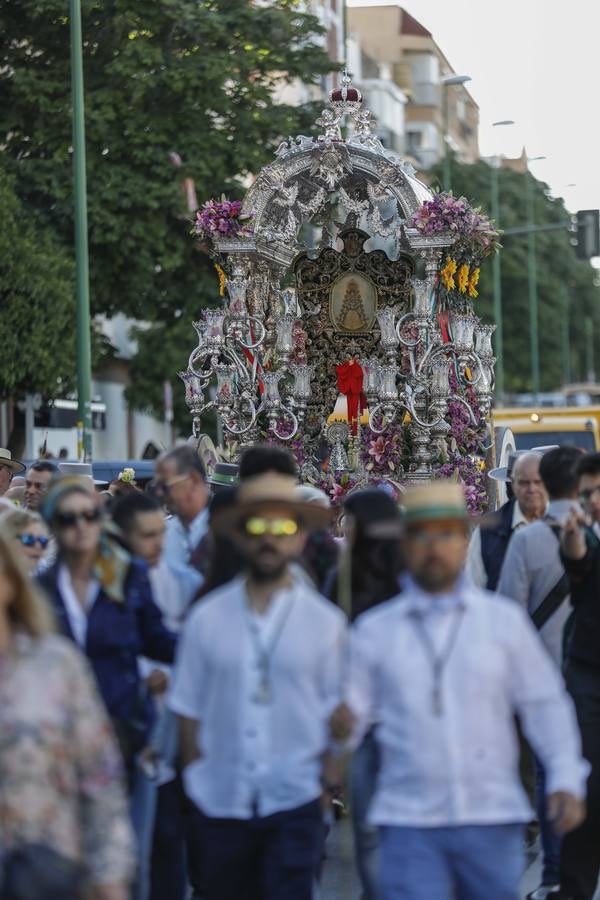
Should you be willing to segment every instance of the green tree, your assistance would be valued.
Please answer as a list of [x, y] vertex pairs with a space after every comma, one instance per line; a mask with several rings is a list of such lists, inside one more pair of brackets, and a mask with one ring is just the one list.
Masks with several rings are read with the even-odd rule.
[[[36, 226], [23, 208], [15, 192], [13, 179], [2, 169], [0, 156], [0, 310], [0, 332], [2, 336], [2, 352], [0, 356], [0, 397], [27, 393], [70, 387], [74, 369], [74, 276], [73, 265], [66, 250], [56, 241], [48, 228]], [[60, 352], [57, 352], [57, 342], [60, 338]]]
[[[577, 259], [571, 244], [571, 234], [566, 229], [536, 233], [536, 253], [538, 288], [541, 390], [553, 391], [562, 384], [564, 372], [564, 334], [567, 327], [572, 367], [572, 380], [586, 380], [584, 321], [591, 316], [594, 322], [595, 359], [600, 359], [599, 290], [594, 281], [594, 270], [589, 263]], [[531, 355], [527, 255], [527, 235], [505, 235], [501, 255], [505, 377], [506, 389], [511, 392], [531, 391]], [[499, 175], [501, 230], [527, 225], [526, 179], [533, 180], [535, 221], [539, 225], [567, 222], [570, 216], [561, 199], [551, 199], [547, 185], [534, 179], [531, 175], [500, 168]], [[452, 160], [452, 189], [455, 196], [464, 195], [490, 214], [490, 168], [484, 161], [473, 165], [464, 165]], [[493, 322], [492, 264], [489, 259], [482, 267], [479, 298], [476, 302], [478, 312], [486, 322]], [[430, 180], [432, 186], [439, 186], [442, 171], [435, 169]]]
[[[195, 248], [182, 187], [184, 179], [193, 179], [199, 201], [223, 193], [240, 197], [244, 181], [263, 166], [282, 137], [308, 129], [315, 110], [275, 102], [276, 87], [294, 80], [316, 81], [333, 67], [317, 39], [323, 32], [316, 19], [301, 12], [297, 0], [275, 0], [266, 6], [238, 0], [82, 0], [88, 168], [91, 301], [93, 314], [121, 312], [157, 325], [165, 352], [155, 355], [155, 334], [140, 335], [140, 354], [146, 356], [135, 369], [131, 393], [138, 405], [161, 410], [154, 384], [174, 375], [165, 368], [177, 339], [181, 366], [185, 362], [190, 344], [181, 344], [183, 328], [173, 322], [191, 321], [216, 293], [211, 262]], [[0, 0], [0, 145], [15, 174], [18, 195], [38, 228], [51, 227], [65, 246], [72, 247], [72, 207], [69, 28], [67, 0]]]

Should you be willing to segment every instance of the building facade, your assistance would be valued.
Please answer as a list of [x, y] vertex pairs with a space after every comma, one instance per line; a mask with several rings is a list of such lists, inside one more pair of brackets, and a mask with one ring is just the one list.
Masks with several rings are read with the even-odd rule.
[[381, 66], [386, 66], [392, 81], [406, 96], [405, 115], [406, 128], [405, 153], [419, 169], [426, 170], [439, 161], [444, 154], [445, 136], [451, 149], [461, 162], [474, 163], [479, 157], [478, 137], [479, 109], [465, 85], [445, 85], [443, 79], [454, 74], [454, 70], [428, 30], [398, 5], [388, 6], [348, 7], [347, 12], [348, 32], [359, 44], [364, 54]]

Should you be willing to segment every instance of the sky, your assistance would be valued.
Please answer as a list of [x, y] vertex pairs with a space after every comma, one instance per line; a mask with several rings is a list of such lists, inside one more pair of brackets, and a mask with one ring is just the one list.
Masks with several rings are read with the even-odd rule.
[[[548, 183], [554, 196], [563, 198], [569, 211], [600, 208], [600, 2], [596, 0], [405, 0], [347, 0], [348, 6], [400, 5], [430, 31], [456, 73], [470, 75], [472, 80], [467, 86], [480, 108], [480, 151], [482, 156], [502, 155], [519, 156], [524, 145], [530, 157], [545, 156], [546, 160], [530, 163], [531, 172], [539, 179]], [[492, 122], [506, 119], [515, 120], [512, 126], [492, 128]]]

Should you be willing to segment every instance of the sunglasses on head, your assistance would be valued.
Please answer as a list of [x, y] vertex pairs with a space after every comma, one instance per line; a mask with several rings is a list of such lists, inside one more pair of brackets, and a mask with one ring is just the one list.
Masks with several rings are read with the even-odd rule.
[[99, 521], [101, 517], [101, 511], [97, 509], [78, 512], [57, 512], [54, 519], [55, 524], [60, 528], [64, 528], [73, 527], [80, 522], [94, 523]]
[[256, 537], [268, 534], [278, 537], [289, 536], [295, 535], [298, 531], [299, 527], [298, 522], [293, 519], [288, 518], [274, 519], [268, 519], [260, 517], [251, 517], [244, 524], [244, 530], [248, 536]]
[[18, 538], [24, 547], [34, 547], [37, 542], [40, 546], [43, 550], [48, 546], [50, 539], [46, 536], [39, 536], [28, 534], [22, 534], [18, 536]]

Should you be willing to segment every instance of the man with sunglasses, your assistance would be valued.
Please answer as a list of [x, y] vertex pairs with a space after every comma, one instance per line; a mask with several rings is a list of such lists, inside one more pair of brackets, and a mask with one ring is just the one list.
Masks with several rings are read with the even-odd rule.
[[301, 555], [309, 531], [326, 526], [329, 511], [299, 499], [294, 475], [270, 472], [241, 480], [236, 505], [223, 509], [214, 525], [217, 531], [233, 536], [247, 561], [242, 575], [196, 604], [184, 628], [170, 705], [179, 716], [184, 786], [194, 805], [192, 855], [202, 855], [205, 900], [238, 900], [242, 897], [259, 897], [263, 900], [312, 900], [314, 878], [322, 850], [323, 826], [320, 802], [324, 761], [328, 745], [327, 721], [339, 697], [344, 628], [344, 615], [300, 579], [293, 564]]
[[167, 523], [164, 558], [178, 581], [184, 606], [189, 605], [202, 582], [202, 576], [192, 563], [193, 554], [206, 533], [208, 526], [207, 507], [209, 492], [204, 465], [197, 453], [192, 447], [185, 445], [164, 453], [156, 460], [154, 490], [172, 514]]

